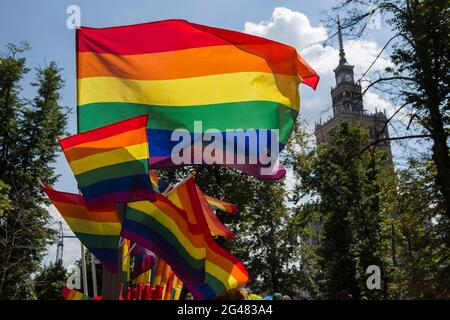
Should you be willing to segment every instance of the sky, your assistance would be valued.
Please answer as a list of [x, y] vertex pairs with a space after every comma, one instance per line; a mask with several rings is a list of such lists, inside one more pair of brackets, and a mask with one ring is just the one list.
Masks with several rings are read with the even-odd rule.
[[[25, 55], [30, 67], [42, 67], [55, 60], [62, 69], [62, 76], [66, 84], [62, 92], [62, 104], [73, 110], [69, 115], [68, 130], [70, 134], [76, 133], [76, 116], [74, 111], [76, 106], [75, 41], [75, 31], [67, 28], [66, 21], [69, 16], [66, 12], [69, 5], [78, 5], [81, 12], [81, 25], [93, 27], [107, 27], [176, 18], [184, 19], [197, 23], [244, 32], [268, 38], [294, 46], [310, 64], [320, 76], [321, 80], [316, 92], [306, 86], [300, 86], [301, 102], [300, 116], [308, 121], [308, 130], [313, 130], [315, 122], [327, 119], [330, 115], [331, 105], [330, 88], [335, 85], [333, 70], [338, 64], [337, 38], [324, 42], [334, 31], [327, 30], [323, 25], [323, 21], [336, 3], [332, 0], [290, 0], [282, 1], [260, 0], [168, 0], [161, 1], [141, 0], [93, 0], [87, 1], [46, 0], [34, 1], [16, 0], [0, 2], [0, 54], [5, 52], [3, 45], [9, 42], [18, 43], [26, 40], [33, 49]], [[343, 39], [348, 62], [355, 66], [356, 79], [361, 76], [380, 51], [390, 34], [389, 28], [375, 16], [364, 39]], [[56, 172], [62, 176], [55, 186], [59, 191], [77, 192], [75, 180], [63, 156], [59, 155], [56, 165]], [[389, 116], [395, 108], [390, 102], [385, 100], [376, 91], [369, 91], [364, 100], [365, 109], [369, 112], [384, 109]], [[64, 265], [71, 265], [80, 255], [80, 247], [77, 239], [64, 239]], [[36, 92], [29, 84], [35, 75], [31, 71], [23, 80], [23, 96], [32, 97]], [[391, 64], [390, 59], [383, 53], [371, 70], [376, 73]], [[48, 209], [54, 218], [51, 225], [55, 228], [61, 218], [53, 206]], [[49, 253], [45, 260], [46, 263], [55, 259], [56, 246], [49, 246]], [[393, 148], [394, 160], [399, 152], [394, 144]], [[66, 234], [71, 233], [66, 225]]]

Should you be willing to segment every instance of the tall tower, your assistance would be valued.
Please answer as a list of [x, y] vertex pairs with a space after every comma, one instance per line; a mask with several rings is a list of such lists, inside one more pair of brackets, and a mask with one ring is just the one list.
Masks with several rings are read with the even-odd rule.
[[[347, 61], [343, 44], [341, 27], [338, 16], [339, 61], [338, 66], [334, 69], [336, 86], [331, 89], [333, 116], [323, 124], [321, 120], [315, 124], [315, 136], [318, 144], [329, 142], [329, 131], [336, 125], [343, 120], [358, 124], [367, 129], [369, 136], [369, 143], [381, 138], [385, 138], [389, 137], [387, 126], [385, 127], [387, 119], [385, 113], [376, 110], [375, 113], [368, 113], [364, 110], [362, 98], [362, 91], [360, 83], [354, 81], [354, 66], [349, 64]], [[392, 158], [390, 145], [388, 141], [385, 141], [377, 145], [386, 150], [389, 158], [389, 162], [392, 162]]]

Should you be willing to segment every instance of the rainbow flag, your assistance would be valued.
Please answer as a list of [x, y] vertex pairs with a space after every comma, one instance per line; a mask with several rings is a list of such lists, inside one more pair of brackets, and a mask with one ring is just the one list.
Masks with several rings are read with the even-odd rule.
[[[206, 200], [213, 210], [220, 210], [227, 213], [232, 214], [236, 214], [237, 210], [237, 206], [228, 202], [222, 201], [213, 197], [208, 196], [203, 194]], [[153, 187], [154, 187], [154, 191], [160, 193], [166, 190], [169, 185], [158, 178], [156, 174], [155, 174], [153, 170], [150, 170], [150, 175]]]
[[134, 260], [133, 268], [131, 276], [133, 279], [137, 277], [151, 269], [155, 263], [156, 259], [156, 255], [154, 253], [140, 245], [136, 244], [131, 252], [131, 256]]
[[[206, 155], [197, 164], [225, 163], [225, 156], [234, 158], [239, 154], [245, 158], [245, 163], [240, 163], [235, 159], [234, 164], [224, 164], [246, 173], [268, 179], [280, 179], [286, 174], [281, 165], [272, 174], [261, 175], [261, 167], [266, 166], [250, 152], [251, 144], [244, 140], [230, 150], [226, 147], [233, 143], [234, 138], [227, 137], [226, 130], [255, 129], [257, 142], [274, 138], [277, 150], [281, 150], [288, 141], [299, 111], [299, 84], [303, 82], [315, 89], [320, 78], [293, 47], [273, 41], [239, 32], [211, 27], [180, 20], [168, 20], [134, 25], [105, 28], [93, 28], [83, 27], [77, 29], [78, 129], [82, 132], [103, 126], [138, 115], [148, 114], [152, 120], [147, 124], [151, 168], [162, 168], [186, 165], [171, 161], [171, 151], [180, 142], [171, 140], [172, 131], [182, 128], [186, 130], [190, 138], [182, 142], [183, 149], [200, 153], [208, 143], [203, 141], [202, 136], [207, 130], [216, 129], [223, 139], [223, 156], [219, 159]], [[279, 137], [273, 137], [267, 130], [279, 129]], [[195, 121], [201, 121], [201, 128], [196, 127]], [[270, 154], [270, 143], [267, 149]]]
[[196, 187], [198, 196], [202, 209], [203, 214], [207, 224], [212, 236], [220, 236], [235, 240], [235, 236], [231, 230], [223, 224], [213, 211], [211, 206], [209, 202], [205, 196], [200, 190], [197, 185]]
[[190, 283], [185, 283], [188, 290], [194, 295], [195, 299], [213, 299], [230, 289], [236, 288], [248, 282], [248, 275], [247, 271], [241, 262], [235, 256], [215, 242], [211, 235], [211, 232], [206, 222], [205, 216], [202, 209], [201, 198], [202, 194], [200, 193], [193, 177], [191, 177], [181, 183], [169, 192], [168, 197], [175, 204], [184, 210], [187, 214], [190, 222], [202, 226], [206, 245], [206, 265], [205, 267], [206, 275], [204, 283], [192, 286]]
[[55, 206], [71, 229], [84, 246], [88, 248], [102, 263], [110, 272], [118, 273], [118, 257], [119, 253], [118, 248], [121, 229], [121, 223], [119, 215], [115, 210], [114, 206], [96, 210], [88, 210], [86, 202], [81, 195], [60, 192], [48, 187], [43, 187], [44, 191]]
[[94, 299], [76, 290], [72, 289], [69, 289], [66, 285], [62, 290], [62, 294], [65, 300], [92, 300]]
[[126, 207], [123, 226], [121, 236], [131, 240], [154, 252], [173, 268], [174, 272], [185, 282], [194, 283], [199, 283], [203, 282], [205, 275], [205, 261], [206, 253], [202, 227], [189, 223], [185, 212], [178, 208], [162, 195], [156, 194], [156, 202], [142, 201], [128, 203]]
[[[226, 237], [230, 239], [236, 239], [232, 231], [222, 223], [212, 209], [214, 209], [214, 206], [219, 206], [225, 210], [229, 212], [234, 214], [236, 211], [236, 207], [233, 205], [219, 200], [211, 197], [205, 196], [197, 187], [197, 192], [199, 193], [199, 197], [200, 202], [201, 210], [204, 215], [206, 223], [210, 231], [213, 236], [221, 236]], [[176, 197], [172, 197], [172, 200], [178, 201]], [[176, 204], [180, 207], [181, 207], [181, 204]]]
[[154, 200], [153, 192], [149, 176], [149, 150], [146, 132], [147, 114], [122, 121], [103, 127], [65, 138], [60, 140], [61, 146], [78, 183], [79, 188], [88, 205], [92, 208], [97, 208], [115, 203], [124, 203], [139, 200]]
[[232, 214], [236, 214], [237, 210], [237, 209], [236, 205], [223, 201], [217, 199], [206, 195], [204, 195], [207, 201], [211, 207], [215, 210], [220, 210], [227, 213]]

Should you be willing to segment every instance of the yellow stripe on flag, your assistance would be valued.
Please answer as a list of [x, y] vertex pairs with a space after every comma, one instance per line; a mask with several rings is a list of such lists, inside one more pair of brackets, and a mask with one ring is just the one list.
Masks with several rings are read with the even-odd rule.
[[76, 175], [96, 169], [129, 161], [146, 159], [149, 157], [148, 142], [130, 146], [90, 156], [77, 160], [70, 162], [69, 164], [73, 171], [74, 175]]
[[94, 77], [79, 79], [78, 84], [79, 91], [78, 104], [81, 108], [84, 104], [108, 102], [123, 102], [152, 105], [171, 106], [193, 106], [245, 101], [270, 101], [280, 103], [295, 110], [299, 111], [299, 101], [298, 86], [300, 82], [297, 76], [283, 75], [260, 72], [239, 72], [233, 73], [168, 80], [133, 80], [114, 77]]

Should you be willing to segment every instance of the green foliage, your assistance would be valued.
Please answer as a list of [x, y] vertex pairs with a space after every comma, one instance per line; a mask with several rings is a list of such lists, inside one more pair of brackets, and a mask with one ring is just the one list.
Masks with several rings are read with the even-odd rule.
[[434, 183], [436, 172], [434, 165], [430, 160], [410, 160], [409, 166], [397, 173], [395, 181], [386, 181], [382, 188], [381, 196], [384, 211], [394, 213], [392, 228], [394, 240], [391, 244], [392, 255], [394, 261], [393, 272], [394, 280], [390, 290], [392, 295], [420, 299], [448, 299], [450, 295], [450, 250], [447, 244], [448, 238], [449, 222], [444, 209], [443, 201]]
[[390, 52], [393, 66], [386, 69], [387, 74], [377, 76], [370, 85], [382, 92], [386, 98], [396, 102], [399, 109], [408, 110], [410, 121], [407, 132], [412, 124], [416, 133], [429, 137], [432, 143], [431, 151], [432, 157], [436, 170], [435, 183], [444, 200], [446, 214], [450, 219], [450, 150], [449, 146], [450, 120], [449, 88], [450, 84], [450, 17], [450, 4], [448, 0], [341, 0], [336, 8], [348, 13], [343, 27], [360, 36], [367, 28], [368, 21], [375, 15], [384, 16], [394, 35], [386, 46], [386, 51]]
[[67, 271], [64, 266], [60, 263], [51, 264], [43, 267], [34, 279], [34, 289], [37, 300], [63, 300], [61, 292], [62, 288], [65, 286], [66, 280], [66, 275]]
[[9, 190], [10, 192], [10, 187], [0, 180], [0, 217], [2, 216], [4, 212], [12, 209], [11, 201], [8, 195]]
[[408, 83], [408, 87], [401, 91], [402, 98], [412, 107], [415, 117], [424, 130], [428, 131], [433, 141], [432, 152], [432, 159], [436, 168], [435, 182], [438, 187], [438, 191], [443, 195], [446, 208], [446, 214], [450, 219], [450, 151], [448, 143], [450, 124], [449, 88], [450, 84], [450, 4], [448, 0], [426, 0], [422, 1], [409, 1], [403, 9], [403, 13], [395, 13], [395, 19], [390, 20], [395, 30], [403, 35], [403, 40], [394, 47], [392, 58], [398, 74], [406, 75], [413, 80]]
[[384, 246], [382, 238], [382, 222], [384, 218], [380, 214], [378, 196], [377, 177], [380, 166], [373, 157], [362, 151], [367, 142], [367, 133], [361, 127], [345, 122], [341, 122], [330, 133], [330, 142], [317, 148], [316, 152], [312, 151], [293, 165], [294, 171], [300, 181], [297, 185], [296, 192], [301, 193], [311, 198], [304, 203], [299, 205], [298, 212], [302, 212], [319, 221], [321, 231], [319, 236], [320, 244], [317, 253], [320, 258], [321, 273], [324, 297], [335, 298], [343, 292], [349, 293], [356, 298], [365, 295], [375, 298], [383, 297], [385, 290], [368, 292], [365, 286], [366, 270], [369, 265], [378, 265], [384, 275], [385, 263], [383, 256]]
[[36, 68], [36, 80], [33, 84], [37, 90], [37, 95], [32, 101], [20, 97], [21, 90], [20, 83], [25, 73], [29, 71], [24, 57], [19, 57], [29, 48], [25, 43], [19, 46], [7, 45], [8, 54], [0, 58], [0, 180], [9, 186], [5, 195], [10, 203], [0, 217], [0, 299], [20, 299], [33, 298], [31, 275], [37, 270], [45, 252], [45, 247], [53, 235], [53, 231], [46, 227], [50, 217], [48, 212], [43, 206], [46, 202], [40, 190], [39, 181], [52, 184], [56, 179], [52, 165], [55, 161], [58, 148], [57, 137], [63, 134], [66, 123], [65, 109], [59, 105], [59, 91], [64, 84], [60, 76], [60, 70], [53, 61], [44, 68]]

